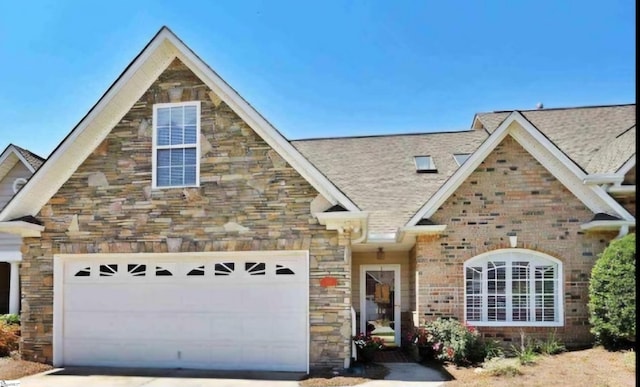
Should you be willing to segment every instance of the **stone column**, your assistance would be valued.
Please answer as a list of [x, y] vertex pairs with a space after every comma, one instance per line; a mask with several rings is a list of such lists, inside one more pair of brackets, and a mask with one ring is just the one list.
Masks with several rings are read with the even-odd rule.
[[9, 313], [14, 314], [19, 314], [19, 302], [20, 298], [19, 279], [19, 262], [10, 262], [10, 278], [9, 301]]

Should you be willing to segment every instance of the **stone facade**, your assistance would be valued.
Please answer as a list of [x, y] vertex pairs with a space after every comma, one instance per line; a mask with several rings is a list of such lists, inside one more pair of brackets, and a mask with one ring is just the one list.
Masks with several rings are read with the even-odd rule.
[[[310, 362], [312, 367], [344, 365], [344, 360], [350, 357], [350, 338], [351, 274], [349, 262], [345, 258], [345, 241], [334, 231], [328, 231], [315, 220], [310, 211], [310, 203], [319, 193], [287, 163], [180, 61], [176, 59], [133, 106], [102, 143], [73, 174], [36, 216], [44, 222], [45, 230], [40, 238], [26, 238], [23, 245], [22, 282], [22, 354], [25, 359], [52, 362], [53, 288], [53, 256], [57, 254], [237, 251], [260, 250], [310, 250]], [[180, 101], [201, 101], [201, 123], [200, 188], [152, 189], [152, 106], [156, 103], [170, 102], [168, 90], [172, 88], [182, 89]], [[329, 275], [338, 279], [336, 287], [320, 287], [320, 279]]]
[[518, 247], [538, 251], [552, 256], [563, 262], [564, 288], [564, 326], [557, 328], [493, 328], [479, 327], [479, 331], [486, 337], [519, 342], [521, 329], [528, 336], [545, 338], [550, 332], [557, 331], [557, 337], [569, 345], [589, 344], [592, 338], [589, 332], [587, 304], [590, 273], [596, 259], [616, 233], [586, 233], [580, 230], [580, 225], [592, 219], [593, 213], [511, 137], [507, 136], [475, 171], [462, 184], [431, 218], [437, 224], [447, 224], [447, 229], [439, 236], [419, 236], [416, 246], [416, 262], [418, 274], [418, 309], [421, 319], [433, 319], [442, 316], [464, 320], [464, 286], [463, 265], [465, 261], [485, 252], [509, 247], [509, 234], [518, 236]]

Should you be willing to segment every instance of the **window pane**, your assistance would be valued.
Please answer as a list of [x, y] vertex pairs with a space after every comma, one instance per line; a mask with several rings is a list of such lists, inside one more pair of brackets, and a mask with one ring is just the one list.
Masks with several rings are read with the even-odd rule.
[[159, 168], [161, 167], [165, 167], [170, 165], [170, 151], [168, 150], [159, 149], [158, 151], [157, 149], [157, 163]]
[[166, 108], [159, 108], [157, 110], [156, 125], [159, 127], [163, 126], [168, 127], [170, 124], [170, 109]]
[[178, 186], [183, 185], [183, 168], [181, 167], [170, 167], [171, 173], [170, 179], [172, 187], [173, 186]]
[[171, 108], [171, 124], [172, 128], [177, 127], [182, 128], [184, 124], [184, 119], [183, 115], [184, 107], [180, 106], [181, 107], [175, 107]]
[[169, 127], [158, 127], [157, 134], [158, 138], [157, 139], [157, 145], [162, 146], [169, 145], [170, 132]]
[[194, 148], [188, 148], [184, 149], [184, 164], [187, 165], [191, 165], [195, 166], [197, 164], [196, 153], [196, 149]]
[[171, 152], [171, 166], [182, 166], [184, 163], [184, 150], [182, 149], [173, 149], [169, 152]]
[[170, 184], [169, 174], [170, 169], [166, 167], [159, 167], [157, 171], [157, 186], [169, 186]]
[[171, 145], [179, 145], [183, 144], [183, 128], [179, 127], [172, 126], [171, 131], [171, 136], [170, 141]]
[[185, 171], [184, 184], [187, 185], [195, 185], [196, 183], [196, 167], [194, 166], [187, 166], [185, 167]]
[[184, 125], [191, 125], [195, 126], [197, 123], [197, 110], [196, 106], [185, 106], [184, 109]]
[[184, 132], [184, 143], [187, 144], [196, 144], [197, 140], [196, 137], [197, 129], [196, 131], [196, 126], [192, 126], [190, 125], [185, 127]]

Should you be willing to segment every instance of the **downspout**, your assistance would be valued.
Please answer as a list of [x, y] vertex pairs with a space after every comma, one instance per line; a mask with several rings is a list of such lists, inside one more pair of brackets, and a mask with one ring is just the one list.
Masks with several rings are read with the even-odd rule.
[[627, 235], [629, 231], [629, 226], [627, 225], [623, 225], [622, 227], [621, 225], [618, 235], [613, 239], [615, 240], [620, 239]]

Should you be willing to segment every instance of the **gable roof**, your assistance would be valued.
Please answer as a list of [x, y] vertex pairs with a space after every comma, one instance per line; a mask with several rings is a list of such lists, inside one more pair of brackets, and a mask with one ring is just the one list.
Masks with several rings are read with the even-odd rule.
[[[394, 233], [409, 220], [431, 195], [435, 193], [459, 167], [452, 155], [463, 153], [473, 153], [488, 136], [486, 131], [467, 131], [379, 136], [316, 139], [291, 141], [293, 145], [354, 201], [363, 210], [369, 212], [369, 231], [371, 236]], [[417, 173], [413, 156], [432, 156], [437, 173]]]
[[600, 186], [583, 184], [586, 173], [561, 150], [518, 111], [514, 111], [506, 117], [477, 150], [451, 177], [420, 209], [408, 222], [406, 226], [414, 226], [424, 218], [430, 218], [445, 201], [466, 179], [507, 135], [511, 135], [520, 144], [590, 209], [593, 213], [605, 213], [627, 221], [635, 222], [635, 218], [619, 204]]
[[[603, 174], [614, 173], [628, 160], [635, 154], [635, 141], [636, 107], [634, 103], [625, 105], [593, 106], [550, 109], [525, 110], [519, 112], [585, 172], [589, 174]], [[474, 119], [474, 127], [480, 126], [490, 133], [494, 132], [512, 111], [503, 111], [488, 113], [478, 113]], [[632, 136], [634, 141], [628, 141]]]
[[15, 166], [17, 162], [22, 162], [26, 168], [30, 170], [33, 173], [40, 167], [44, 160], [43, 158], [25, 149], [10, 143], [0, 155], [0, 180]]
[[28, 215], [35, 215], [40, 209], [58, 190], [88, 156], [95, 149], [149, 87], [175, 58], [179, 59], [286, 161], [332, 204], [339, 204], [350, 211], [360, 211], [355, 204], [307, 160], [263, 117], [174, 34], [171, 30], [163, 26], [86, 115], [59, 145], [27, 184], [7, 205], [0, 213], [0, 221]]

